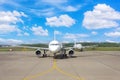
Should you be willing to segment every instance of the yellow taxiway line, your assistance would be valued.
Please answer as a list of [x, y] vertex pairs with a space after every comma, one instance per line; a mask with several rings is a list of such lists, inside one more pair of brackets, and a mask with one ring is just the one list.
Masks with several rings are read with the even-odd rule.
[[42, 76], [47, 74], [53, 71], [54, 70], [56, 70], [62, 74], [70, 77], [76, 80], [84, 80], [84, 78], [80, 78], [80, 77], [74, 75], [64, 71], [58, 67], [55, 59], [53, 61], [53, 66], [47, 70], [43, 72], [41, 72], [37, 74], [30, 76], [27, 77], [22, 80], [29, 80]]

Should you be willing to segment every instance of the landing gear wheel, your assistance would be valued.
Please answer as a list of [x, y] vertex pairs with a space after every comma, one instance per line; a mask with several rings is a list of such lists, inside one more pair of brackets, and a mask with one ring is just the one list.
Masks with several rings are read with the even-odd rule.
[[66, 58], [67, 58], [67, 54], [63, 54], [63, 57]]
[[61, 54], [60, 57], [60, 59], [63, 59], [64, 58], [64, 54]]
[[64, 59], [67, 58], [67, 54], [61, 54], [60, 59]]
[[43, 54], [43, 57], [47, 57], [47, 54]]

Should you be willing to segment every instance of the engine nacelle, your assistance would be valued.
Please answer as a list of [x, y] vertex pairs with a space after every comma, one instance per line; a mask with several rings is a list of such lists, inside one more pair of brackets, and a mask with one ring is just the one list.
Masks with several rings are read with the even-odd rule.
[[35, 52], [37, 56], [40, 56], [41, 55], [41, 51], [39, 50], [38, 50]]
[[74, 50], [70, 50], [68, 53], [70, 57], [71, 56], [74, 54]]

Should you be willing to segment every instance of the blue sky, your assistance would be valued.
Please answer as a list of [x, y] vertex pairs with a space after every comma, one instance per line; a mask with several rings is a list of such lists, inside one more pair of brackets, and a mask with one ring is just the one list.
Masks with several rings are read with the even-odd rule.
[[0, 44], [12, 44], [33, 43], [43, 43], [50, 42], [53, 38], [53, 33], [57, 34], [56, 35], [57, 40], [63, 42], [74, 42], [75, 40], [78, 42], [120, 42], [120, 4], [119, 0], [0, 0]]

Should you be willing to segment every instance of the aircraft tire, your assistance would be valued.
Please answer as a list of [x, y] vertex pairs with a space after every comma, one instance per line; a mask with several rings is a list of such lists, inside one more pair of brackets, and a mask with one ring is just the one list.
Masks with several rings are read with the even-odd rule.
[[47, 54], [43, 54], [43, 57], [47, 57]]

